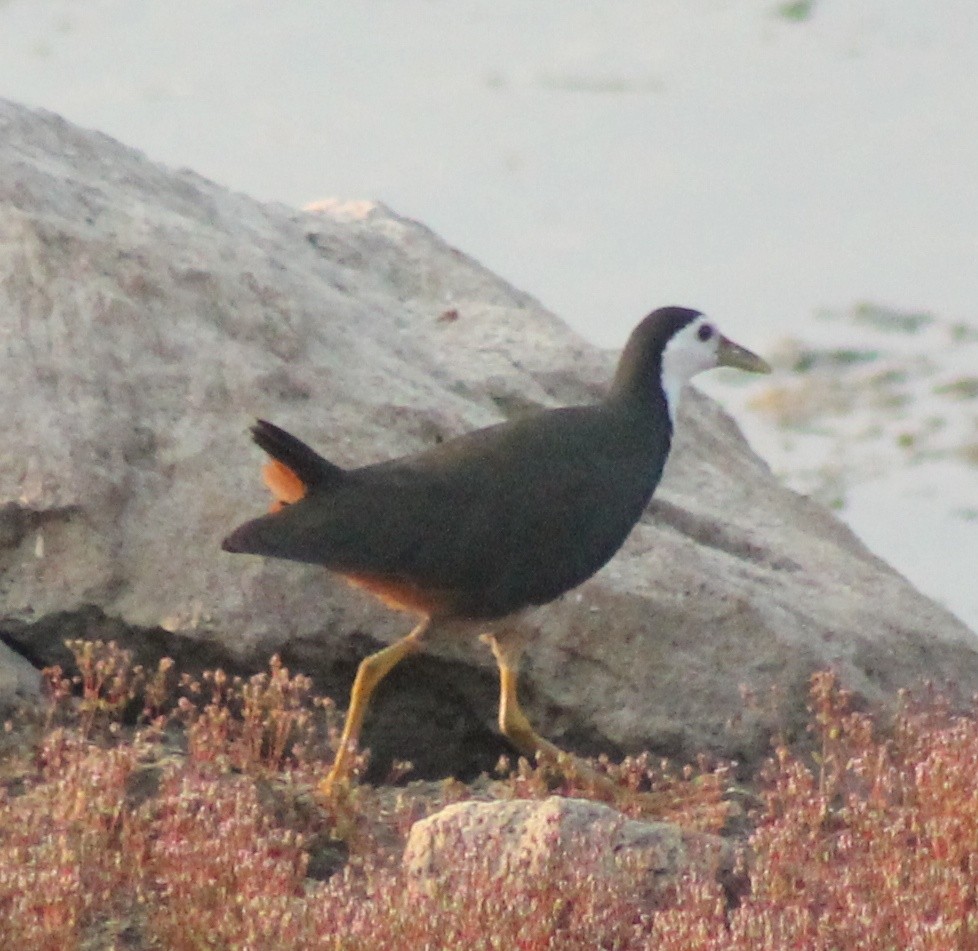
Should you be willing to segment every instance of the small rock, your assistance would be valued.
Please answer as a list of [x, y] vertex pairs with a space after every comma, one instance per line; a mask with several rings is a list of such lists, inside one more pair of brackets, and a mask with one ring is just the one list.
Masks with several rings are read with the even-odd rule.
[[432, 893], [468, 858], [489, 864], [487, 871], [492, 878], [517, 872], [523, 878], [533, 876], [559, 880], [574, 871], [612, 885], [640, 881], [643, 900], [651, 905], [665, 898], [683, 874], [694, 871], [713, 877], [729, 865], [730, 849], [718, 836], [687, 832], [675, 824], [627, 819], [609, 806], [594, 802], [553, 796], [545, 800], [471, 801], [454, 804], [412, 826], [404, 853], [403, 864], [415, 886]]
[[0, 642], [0, 715], [5, 715], [18, 707], [38, 702], [41, 697], [40, 674], [29, 662], [4, 644]]

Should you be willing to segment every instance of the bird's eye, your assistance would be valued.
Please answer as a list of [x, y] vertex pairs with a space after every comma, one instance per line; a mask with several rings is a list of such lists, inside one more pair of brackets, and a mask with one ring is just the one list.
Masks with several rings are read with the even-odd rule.
[[712, 325], [708, 324], [702, 324], [698, 329], [697, 333], [699, 340], [705, 342], [711, 339], [714, 334], [714, 329]]

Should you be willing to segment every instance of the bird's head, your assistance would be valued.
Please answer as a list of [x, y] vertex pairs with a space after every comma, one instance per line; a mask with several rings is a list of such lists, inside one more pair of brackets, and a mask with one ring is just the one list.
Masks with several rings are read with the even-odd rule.
[[670, 416], [674, 418], [681, 390], [691, 378], [701, 372], [718, 367], [733, 367], [750, 372], [769, 373], [771, 368], [763, 359], [723, 335], [712, 320], [698, 311], [677, 307], [664, 307], [652, 312], [634, 330], [622, 354], [612, 391], [648, 399], [649, 390], [659, 386], [665, 397]]

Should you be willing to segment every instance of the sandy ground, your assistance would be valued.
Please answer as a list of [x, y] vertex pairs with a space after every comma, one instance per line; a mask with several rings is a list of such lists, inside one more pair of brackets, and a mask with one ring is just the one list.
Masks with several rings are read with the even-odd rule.
[[[953, 328], [977, 328], [978, 100], [973, 96], [978, 27], [970, 1], [831, 0], [786, 4], [771, 0], [634, 0], [601, 6], [581, 0], [454, 0], [231, 2], [227, 0], [0, 0], [0, 95], [47, 108], [256, 197], [299, 205], [326, 196], [378, 198], [425, 223], [553, 308], [586, 336], [616, 347], [642, 313], [663, 302], [700, 306], [745, 344], [780, 355], [778, 375], [748, 387], [720, 380], [705, 387], [737, 411], [753, 443], [791, 484], [828, 500], [874, 549], [978, 629], [978, 477], [976, 404], [969, 380], [977, 349]], [[930, 314], [933, 321], [905, 332], [874, 324], [865, 314]], [[848, 361], [839, 352], [874, 351]]]

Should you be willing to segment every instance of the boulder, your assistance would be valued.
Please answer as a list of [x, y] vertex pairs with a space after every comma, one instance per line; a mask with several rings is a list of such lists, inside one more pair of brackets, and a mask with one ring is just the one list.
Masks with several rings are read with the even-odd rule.
[[[0, 433], [0, 637], [34, 664], [64, 662], [64, 637], [112, 637], [132, 648], [143, 663], [168, 653], [184, 668], [259, 669], [275, 651], [344, 704], [357, 661], [413, 624], [317, 568], [224, 554], [221, 537], [268, 505], [246, 426], [259, 415], [287, 427], [342, 465], [359, 465], [416, 449], [530, 408], [594, 400], [608, 381], [616, 356], [590, 346], [539, 305], [421, 226], [373, 203], [325, 202], [306, 212], [250, 200], [187, 171], [170, 171], [103, 135], [80, 129], [53, 115], [0, 101]], [[533, 638], [522, 675], [526, 707], [543, 735], [576, 751], [617, 753], [648, 749], [685, 758], [706, 749], [753, 765], [766, 754], [771, 728], [789, 734], [805, 720], [806, 680], [814, 669], [834, 664], [845, 684], [874, 704], [927, 677], [966, 697], [978, 689], [978, 652], [973, 634], [869, 552], [829, 511], [781, 487], [716, 404], [691, 389], [681, 412], [675, 449], [661, 490], [622, 552], [590, 582], [524, 621]], [[495, 732], [496, 674], [489, 651], [473, 642], [438, 641], [403, 665], [381, 689], [364, 739], [380, 765], [391, 757], [412, 759], [420, 775], [464, 774], [491, 766], [504, 746]], [[753, 690], [763, 701], [745, 711], [740, 687]]]
[[733, 861], [732, 848], [716, 835], [684, 831], [674, 824], [626, 819], [612, 807], [590, 801], [553, 796], [544, 800], [470, 801], [453, 804], [412, 825], [402, 860], [412, 886], [430, 893], [462, 876], [459, 863], [478, 862], [486, 881], [497, 883], [515, 878], [524, 880], [561, 881], [573, 875], [591, 879], [616, 890], [637, 883], [642, 899], [651, 907], [666, 898], [684, 875], [694, 872], [704, 877], [726, 878]]

